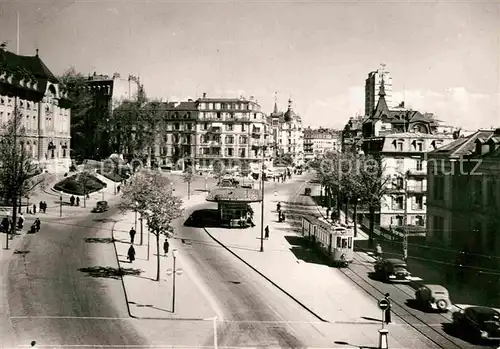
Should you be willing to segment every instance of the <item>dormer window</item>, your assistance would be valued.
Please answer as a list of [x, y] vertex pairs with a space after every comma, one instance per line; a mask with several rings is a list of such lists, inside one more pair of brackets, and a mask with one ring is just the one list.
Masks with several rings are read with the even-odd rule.
[[403, 140], [396, 140], [394, 143], [394, 145], [395, 149], [399, 151], [403, 151]]
[[414, 150], [417, 151], [423, 151], [423, 142], [421, 141], [414, 141], [413, 144]]

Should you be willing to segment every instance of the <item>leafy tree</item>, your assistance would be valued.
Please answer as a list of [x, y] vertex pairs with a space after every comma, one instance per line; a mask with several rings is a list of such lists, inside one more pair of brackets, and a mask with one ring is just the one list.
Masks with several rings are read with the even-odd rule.
[[99, 129], [102, 129], [102, 122], [101, 118], [94, 118], [93, 97], [91, 92], [87, 83], [87, 79], [83, 74], [76, 72], [75, 68], [69, 68], [63, 75], [59, 77], [63, 87], [67, 90], [69, 99], [72, 101], [71, 114], [71, 124], [72, 152], [71, 157], [80, 160], [94, 157], [99, 146]]
[[86, 208], [86, 200], [88, 193], [88, 189], [89, 185], [93, 179], [91, 174], [89, 170], [84, 170], [77, 175], [77, 179], [80, 184], [81, 182], [81, 184], [83, 188], [84, 204], [84, 208]]
[[121, 201], [119, 206], [122, 211], [133, 209], [140, 213], [142, 217], [146, 217], [148, 222], [148, 226], [156, 238], [157, 252], [157, 270], [156, 281], [160, 280], [160, 235], [164, 235], [169, 238], [175, 233], [171, 225], [172, 221], [182, 215], [182, 200], [173, 194], [173, 190], [169, 180], [158, 172], [143, 169], [131, 178], [123, 187]]
[[[13, 222], [16, 223], [16, 215], [19, 207], [18, 205], [22, 197], [28, 197], [38, 188], [43, 188], [45, 185], [44, 177], [39, 168], [34, 161], [31, 146], [27, 145], [27, 137], [23, 123], [24, 119], [17, 108], [17, 99], [13, 116], [6, 124], [2, 126], [0, 141], [0, 195], [5, 203], [12, 207], [13, 213]], [[12, 233], [15, 234], [15, 224], [13, 224]]]
[[188, 199], [190, 199], [191, 185], [192, 180], [193, 182], [194, 176], [194, 170], [192, 166], [188, 166], [183, 174], [183, 179], [186, 184], [187, 182], [188, 190]]
[[274, 159], [273, 163], [274, 165], [291, 166], [293, 165], [293, 158], [291, 154], [287, 153], [279, 155]]
[[226, 173], [226, 170], [222, 161], [215, 161], [213, 164], [213, 170], [214, 176], [217, 181], [219, 184]]

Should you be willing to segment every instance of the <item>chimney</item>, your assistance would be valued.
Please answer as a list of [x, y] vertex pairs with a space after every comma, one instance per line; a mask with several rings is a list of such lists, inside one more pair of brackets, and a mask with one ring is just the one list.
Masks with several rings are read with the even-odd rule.
[[205, 99], [207, 95], [204, 91], [202, 99], [203, 97]]

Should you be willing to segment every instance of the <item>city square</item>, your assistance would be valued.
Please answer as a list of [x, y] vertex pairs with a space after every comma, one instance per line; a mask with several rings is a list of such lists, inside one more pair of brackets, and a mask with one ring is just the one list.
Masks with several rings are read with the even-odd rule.
[[498, 348], [500, 344], [499, 222], [500, 194], [500, 84], [492, 72], [497, 68], [500, 9], [497, 2], [426, 3], [302, 2], [75, 2], [60, 0], [49, 3], [6, 2], [0, 4], [0, 214], [0, 348], [305, 348], [452, 349]]

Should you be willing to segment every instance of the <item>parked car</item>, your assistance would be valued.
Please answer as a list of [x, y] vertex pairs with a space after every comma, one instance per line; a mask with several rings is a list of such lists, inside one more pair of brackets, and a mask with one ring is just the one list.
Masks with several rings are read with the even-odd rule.
[[408, 268], [406, 263], [402, 260], [396, 259], [380, 259], [376, 261], [374, 268], [377, 275], [382, 279], [393, 282], [409, 282], [408, 276], [412, 275], [408, 272]]
[[430, 285], [424, 285], [416, 290], [415, 297], [418, 303], [424, 308], [433, 309], [441, 311], [446, 312], [451, 308], [451, 301], [449, 297], [449, 292], [444, 286], [438, 285], [428, 284]]
[[463, 310], [453, 313], [453, 323], [460, 332], [469, 336], [477, 340], [500, 340], [500, 313], [496, 310], [490, 307], [474, 306], [463, 309]]
[[107, 211], [109, 207], [107, 201], [99, 201], [95, 204], [97, 205], [92, 209], [92, 212], [97, 213], [99, 213]]

